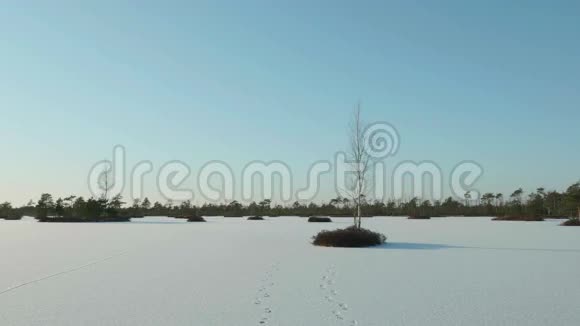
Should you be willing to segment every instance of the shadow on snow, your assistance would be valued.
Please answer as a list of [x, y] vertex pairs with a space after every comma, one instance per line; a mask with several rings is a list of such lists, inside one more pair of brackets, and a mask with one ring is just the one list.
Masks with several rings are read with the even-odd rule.
[[497, 247], [480, 247], [460, 246], [440, 244], [424, 243], [396, 242], [388, 242], [386, 243], [375, 247], [371, 247], [371, 249], [400, 250], [435, 250], [458, 249], [488, 250], [499, 251], [520, 251], [543, 252], [577, 253], [580, 253], [580, 249], [565, 249], [543, 248], [519, 248]]

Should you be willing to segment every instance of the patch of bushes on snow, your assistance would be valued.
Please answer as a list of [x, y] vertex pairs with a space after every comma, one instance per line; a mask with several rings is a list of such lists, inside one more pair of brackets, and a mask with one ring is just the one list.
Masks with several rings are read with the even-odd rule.
[[332, 222], [332, 219], [328, 217], [324, 217], [313, 216], [309, 217], [308, 222], [313, 222], [317, 223], [324, 222]]
[[571, 218], [559, 225], [564, 226], [580, 226], [580, 218]]
[[118, 216], [120, 217], [93, 217], [89, 218], [79, 217], [37, 217], [38, 222], [53, 223], [87, 223], [110, 222], [130, 222], [130, 217], [124, 217]]
[[339, 229], [330, 231], [324, 230], [313, 237], [313, 244], [317, 246], [334, 247], [368, 247], [380, 245], [385, 243], [387, 238], [386, 235], [366, 229], [353, 226], [344, 229]]
[[10, 214], [12, 215], [0, 216], [0, 219], [9, 220], [21, 220], [23, 216], [18, 214]]
[[235, 214], [231, 213], [232, 214], [227, 213], [223, 215], [225, 216], [223, 217], [228, 218], [242, 218], [243, 216], [239, 214]]
[[432, 218], [430, 216], [422, 215], [411, 215], [407, 218], [409, 219], [418, 220], [427, 220]]
[[246, 219], [248, 220], [252, 220], [254, 221], [259, 220], [263, 220], [265, 219], [261, 216], [251, 216]]
[[12, 206], [9, 202], [5, 202], [0, 204], [0, 219], [9, 220], [18, 220], [22, 219], [23, 215], [22, 211], [20, 209], [16, 209], [12, 207]]
[[544, 221], [544, 218], [537, 216], [516, 215], [508, 215], [506, 216], [499, 216], [495, 218], [492, 219], [495, 221]]
[[[353, 218], [353, 214], [351, 213], [352, 214], [345, 213], [347, 214], [329, 214], [329, 217], [342, 217]], [[364, 218], [369, 218], [374, 217], [374, 215], [368, 214], [362, 214], [364, 215], [360, 215]]]
[[206, 221], [203, 217], [199, 216], [189, 216], [188, 218], [187, 216], [187, 221], [190, 222], [206, 222]]

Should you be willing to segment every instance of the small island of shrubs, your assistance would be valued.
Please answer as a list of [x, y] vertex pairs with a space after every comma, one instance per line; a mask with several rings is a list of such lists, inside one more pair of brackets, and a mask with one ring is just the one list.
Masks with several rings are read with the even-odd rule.
[[224, 217], [227, 218], [242, 218], [243, 216], [244, 215], [234, 214], [224, 214]]
[[63, 199], [59, 197], [55, 202], [51, 195], [44, 193], [41, 197], [36, 206], [36, 218], [39, 222], [58, 223], [74, 223], [117, 222], [130, 222], [131, 217], [127, 214], [121, 214], [122, 207], [124, 203], [120, 194], [108, 200], [105, 195], [100, 198], [90, 198], [85, 201], [82, 197], [71, 196]]
[[47, 217], [38, 217], [35, 219], [39, 222], [58, 223], [86, 223], [109, 222], [130, 222], [131, 217], [124, 217], [120, 216], [116, 217], [108, 217], [104, 216], [100, 217], [68, 217], [52, 216]]
[[407, 218], [413, 220], [427, 220], [431, 219], [431, 217], [426, 215], [411, 215]]
[[18, 220], [22, 219], [23, 215], [18, 209], [13, 208], [11, 204], [9, 202], [5, 202], [1, 204], [0, 205], [0, 219], [9, 220]]
[[9, 220], [21, 220], [23, 216], [19, 215], [13, 215], [11, 216], [0, 216], [0, 219]]
[[330, 231], [326, 230], [322, 231], [313, 237], [313, 244], [317, 246], [332, 247], [352, 247], [356, 248], [376, 246], [384, 244], [386, 241], [386, 236], [380, 233], [374, 232], [370, 230], [358, 227], [353, 225], [347, 228], [334, 230]]
[[571, 218], [560, 224], [562, 226], [580, 226], [580, 215], [579, 217]]
[[188, 218], [187, 216], [187, 221], [190, 222], [208, 222], [201, 216], [189, 216]]
[[[332, 217], [343, 217], [352, 218], [353, 216], [353, 214], [351, 213], [342, 213], [336, 214], [336, 213], [334, 214], [330, 214], [327, 216]], [[370, 214], [363, 214], [362, 217], [367, 218], [371, 218], [375, 216], [371, 214]]]
[[328, 217], [312, 216], [310, 218], [309, 216], [308, 222], [313, 223], [325, 223], [332, 222], [332, 219]]
[[261, 221], [265, 219], [261, 216], [251, 216], [247, 218], [247, 220], [256, 221]]
[[504, 216], [499, 216], [492, 219], [492, 220], [497, 221], [524, 221], [535, 222], [544, 221], [544, 218], [543, 218], [539, 216], [527, 215], [508, 215]]

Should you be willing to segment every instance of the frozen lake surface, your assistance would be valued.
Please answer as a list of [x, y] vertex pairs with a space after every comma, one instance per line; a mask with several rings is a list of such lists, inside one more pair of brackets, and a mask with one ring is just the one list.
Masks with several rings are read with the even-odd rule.
[[386, 233], [389, 244], [378, 248], [356, 249], [319, 248], [309, 244], [310, 238], [320, 230], [349, 226], [351, 219], [335, 218], [332, 224], [308, 224], [304, 218], [290, 217], [269, 218], [265, 221], [248, 221], [238, 218], [209, 217], [207, 223], [187, 223], [175, 219], [150, 217], [129, 223], [77, 224], [44, 224], [31, 221], [0, 221], [0, 325], [204, 325], [288, 325], [377, 325], [580, 325], [580, 228], [558, 226], [559, 221], [533, 222], [493, 222], [488, 218], [441, 218], [429, 220], [408, 220], [396, 217], [364, 219], [363, 226]]

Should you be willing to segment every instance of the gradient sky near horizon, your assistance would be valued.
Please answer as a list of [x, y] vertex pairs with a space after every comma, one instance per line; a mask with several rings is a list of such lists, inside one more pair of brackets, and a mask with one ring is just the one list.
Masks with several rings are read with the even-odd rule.
[[[2, 156], [0, 160], [0, 201], [10, 200], [19, 206], [47, 191], [57, 196], [87, 193], [87, 173], [95, 162], [110, 157], [115, 144], [125, 145], [129, 164], [151, 159], [156, 169], [172, 159], [190, 163], [194, 177], [205, 162], [218, 159], [229, 163], [237, 173], [251, 160], [282, 160], [293, 169], [297, 185], [305, 183], [307, 167], [318, 160], [332, 159], [335, 152], [347, 148], [347, 125], [354, 106], [360, 100], [365, 121], [389, 121], [401, 135], [400, 152], [388, 162], [389, 167], [406, 160], [436, 162], [446, 175], [460, 161], [476, 160], [486, 171], [475, 187], [482, 191], [509, 193], [520, 186], [529, 191], [539, 186], [560, 190], [580, 179], [580, 41], [580, 2], [576, 1], [89, 1], [54, 1], [3, 1], [0, 16], [0, 104]], [[146, 182], [146, 196], [157, 198], [153, 177]], [[320, 200], [333, 195], [325, 189]]]

